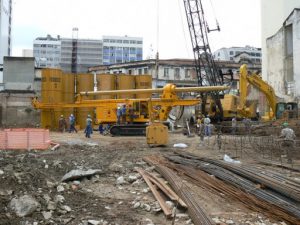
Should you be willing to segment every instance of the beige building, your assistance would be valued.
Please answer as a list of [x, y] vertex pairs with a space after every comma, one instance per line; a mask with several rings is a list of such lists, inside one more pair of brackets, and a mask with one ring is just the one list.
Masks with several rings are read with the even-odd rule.
[[[89, 72], [92, 72], [98, 74], [106, 73], [115, 74], [130, 74], [135, 75], [148, 74], [152, 76], [152, 84], [153, 88], [159, 87], [163, 87], [167, 83], [173, 83], [180, 87], [189, 86], [198, 86], [197, 80], [194, 59], [161, 59], [157, 61], [153, 59], [139, 61], [109, 65], [101, 65], [89, 68]], [[217, 67], [221, 69], [224, 74], [228, 74], [230, 69], [233, 73], [233, 80], [236, 81], [238, 80], [238, 74], [241, 64], [229, 61], [221, 61], [216, 61]], [[248, 62], [248, 70], [255, 72], [261, 70], [261, 64], [253, 64]], [[224, 75], [224, 83], [231, 82], [231, 75]], [[236, 87], [236, 82], [233, 82], [233, 86]]]

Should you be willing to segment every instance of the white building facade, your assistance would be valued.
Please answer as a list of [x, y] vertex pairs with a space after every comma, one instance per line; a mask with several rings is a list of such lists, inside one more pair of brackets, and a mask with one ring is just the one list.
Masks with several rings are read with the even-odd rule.
[[87, 72], [88, 68], [93, 66], [105, 64], [106, 65], [128, 62], [139, 61], [143, 59], [143, 39], [139, 37], [132, 37], [124, 36], [126, 37], [114, 36], [103, 36], [103, 40], [89, 39], [67, 38], [59, 38], [61, 37], [54, 38], [49, 35], [46, 37], [39, 37], [34, 40], [33, 49], [33, 53], [36, 60], [36, 66], [43, 68], [60, 68], [65, 72]]
[[295, 8], [286, 19], [283, 23], [280, 29], [271, 37], [267, 38], [266, 43], [266, 58], [267, 60], [265, 65], [267, 69], [266, 73], [268, 81], [274, 88], [276, 94], [282, 98], [287, 101], [294, 101], [299, 100], [300, 96], [300, 28], [300, 9]]
[[12, 15], [12, 0], [0, 0], [0, 64], [3, 64], [3, 57], [6, 56], [10, 56], [11, 54], [11, 35]]
[[105, 65], [119, 63], [130, 62], [135, 61], [139, 61], [143, 59], [143, 39], [140, 37], [130, 37], [126, 36], [122, 37], [118, 36], [103, 36], [103, 64]]
[[34, 40], [33, 45], [33, 55], [35, 58], [36, 66], [42, 68], [60, 68], [61, 47], [61, 41], [59, 36], [56, 38], [52, 37], [48, 34], [47, 37], [39, 37]]
[[261, 63], [261, 49], [259, 48], [248, 46], [244, 46], [246, 47], [237, 47], [223, 48], [216, 50], [213, 54], [214, 59], [220, 61], [232, 61], [238, 63], [241, 61], [246, 59], [247, 60], [252, 62], [253, 63]]
[[[141, 75], [146, 74], [152, 76], [152, 84], [153, 88], [159, 88], [164, 86], [168, 83], [173, 83], [180, 87], [189, 86], [198, 86], [197, 76], [195, 67], [195, 63], [193, 59], [161, 59], [157, 60], [153, 59], [124, 63], [109, 65], [102, 65], [89, 68], [89, 72], [100, 74], [117, 74]], [[238, 79], [238, 72], [241, 65], [237, 63], [226, 61], [216, 61], [217, 66], [222, 69], [223, 73], [227, 73], [230, 69], [233, 73], [233, 78], [234, 80]], [[261, 69], [261, 64], [248, 64], [248, 69], [253, 72]], [[224, 79], [230, 79], [230, 75], [225, 75]], [[205, 73], [204, 69], [202, 73]]]
[[267, 70], [268, 72], [267, 57], [267, 44], [266, 39], [274, 35], [281, 28], [283, 23], [291, 13], [294, 8], [300, 8], [300, 0], [261, 0], [261, 23], [262, 55], [262, 73], [263, 79], [269, 81], [268, 75]]
[[92, 66], [102, 64], [102, 40], [85, 39], [81, 39], [61, 38], [61, 55], [60, 68], [65, 72], [72, 72], [76, 73], [83, 72], [87, 72], [88, 68]]

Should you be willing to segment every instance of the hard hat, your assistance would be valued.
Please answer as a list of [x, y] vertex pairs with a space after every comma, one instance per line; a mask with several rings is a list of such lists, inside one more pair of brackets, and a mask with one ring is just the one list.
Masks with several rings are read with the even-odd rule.
[[86, 117], [91, 117], [88, 113], [88, 116]]
[[64, 117], [62, 114], [60, 117]]
[[122, 107], [118, 106], [117, 109], [120, 109]]
[[288, 126], [289, 125], [288, 122], [284, 122], [283, 125], [284, 126]]
[[73, 116], [73, 114], [69, 115], [72, 116]]

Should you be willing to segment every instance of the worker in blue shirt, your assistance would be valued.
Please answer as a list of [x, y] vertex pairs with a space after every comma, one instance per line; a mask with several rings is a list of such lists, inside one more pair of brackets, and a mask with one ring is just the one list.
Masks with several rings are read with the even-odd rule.
[[118, 106], [117, 109], [117, 124], [120, 124], [122, 115], [122, 110], [120, 106]]
[[86, 120], [86, 124], [85, 135], [86, 133], [85, 137], [90, 138], [90, 134], [92, 133], [92, 120], [90, 115], [88, 115]]
[[126, 110], [126, 105], [124, 104], [121, 110], [122, 110], [122, 123], [125, 124], [126, 122], [126, 114], [127, 108]]

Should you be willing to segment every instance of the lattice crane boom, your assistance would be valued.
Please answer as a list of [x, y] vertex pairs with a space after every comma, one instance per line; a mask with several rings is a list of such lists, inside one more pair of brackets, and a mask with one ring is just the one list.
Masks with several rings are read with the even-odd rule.
[[[217, 28], [210, 30], [207, 23], [205, 19], [204, 12], [201, 0], [184, 0], [184, 4], [187, 20], [188, 25], [191, 39], [193, 51], [198, 82], [198, 86], [212, 86], [223, 85], [223, 80], [219, 73], [219, 70], [214, 62], [208, 39], [208, 32], [216, 30], [220, 30], [218, 23]], [[223, 114], [222, 106], [220, 100], [219, 92], [215, 92], [212, 94], [221, 115]], [[204, 108], [202, 111], [204, 112]]]

